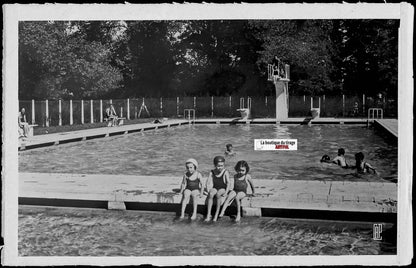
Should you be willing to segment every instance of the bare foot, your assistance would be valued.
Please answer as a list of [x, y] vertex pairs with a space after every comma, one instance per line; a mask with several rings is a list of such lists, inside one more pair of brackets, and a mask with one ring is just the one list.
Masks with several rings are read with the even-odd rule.
[[184, 215], [182, 215], [178, 218], [182, 220], [183, 218], [184, 220]]
[[208, 222], [211, 220], [211, 216], [207, 216], [205, 220], [203, 221]]
[[235, 219], [236, 222], [240, 222], [241, 217], [239, 216], [238, 215]]
[[192, 215], [191, 220], [196, 220], [197, 218], [197, 216], [196, 215]]

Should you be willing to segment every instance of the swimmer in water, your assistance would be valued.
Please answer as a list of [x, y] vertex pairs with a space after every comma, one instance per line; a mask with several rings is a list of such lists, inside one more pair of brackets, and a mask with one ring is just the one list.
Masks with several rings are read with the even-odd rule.
[[211, 170], [209, 174], [206, 187], [207, 187], [208, 194], [207, 215], [205, 221], [211, 221], [211, 212], [213, 204], [213, 199], [216, 198], [216, 211], [214, 216], [213, 221], [217, 220], [221, 204], [222, 198], [225, 197], [231, 188], [231, 184], [228, 171], [225, 167], [225, 158], [222, 156], [216, 156], [213, 161], [215, 169]]
[[225, 155], [228, 156], [235, 156], [236, 152], [234, 152], [233, 147], [233, 145], [231, 144], [227, 144], [226, 147]]
[[203, 190], [202, 177], [201, 173], [196, 170], [198, 166], [198, 162], [195, 159], [191, 158], [185, 162], [186, 171], [183, 177], [180, 193], [183, 194], [181, 208], [181, 212], [180, 219], [184, 218], [185, 209], [190, 199], [190, 196], [192, 196], [193, 208], [193, 212], [190, 220], [195, 220], [197, 216], [197, 207], [199, 199], [203, 194]]
[[255, 193], [254, 185], [251, 177], [248, 173], [250, 169], [248, 163], [243, 160], [236, 163], [235, 170], [238, 173], [234, 177], [234, 185], [233, 190], [231, 190], [226, 199], [223, 206], [219, 217], [223, 217], [227, 207], [231, 204], [231, 202], [235, 199], [237, 207], [237, 215], [235, 220], [236, 222], [240, 221], [241, 217], [241, 202], [243, 198], [247, 196], [247, 186], [250, 185], [253, 197]]
[[370, 171], [371, 171], [378, 175], [378, 173], [375, 168], [374, 168], [368, 163], [364, 161], [364, 154], [361, 152], [355, 154], [356, 165], [349, 168], [353, 169], [357, 169], [357, 173], [363, 174], [366, 173], [370, 173]]
[[345, 156], [345, 150], [343, 148], [339, 148], [341, 149], [338, 149], [338, 155], [331, 161], [334, 163], [335, 163], [343, 168], [348, 168], [348, 164], [347, 163], [344, 154]]
[[330, 157], [326, 154], [324, 155], [323, 155], [320, 161], [322, 163], [333, 163], [330, 161]]

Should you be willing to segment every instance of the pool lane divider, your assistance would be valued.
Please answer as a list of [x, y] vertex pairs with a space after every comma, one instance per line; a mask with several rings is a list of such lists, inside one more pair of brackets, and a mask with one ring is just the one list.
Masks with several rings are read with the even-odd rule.
[[[257, 195], [253, 197], [246, 197], [242, 203], [243, 216], [270, 216], [315, 219], [337, 219], [365, 221], [386, 221], [393, 222], [397, 217], [397, 183], [384, 182], [301, 180], [271, 180], [255, 179]], [[29, 205], [71, 207], [84, 207], [127, 210], [179, 211], [182, 196], [178, 192], [181, 181], [181, 177], [143, 176], [96, 174], [31, 173], [19, 173], [19, 205]], [[206, 206], [206, 196], [204, 196], [199, 203], [199, 209], [204, 213]], [[231, 212], [236, 209], [232, 206], [226, 211]], [[187, 212], [192, 206], [188, 205]]]

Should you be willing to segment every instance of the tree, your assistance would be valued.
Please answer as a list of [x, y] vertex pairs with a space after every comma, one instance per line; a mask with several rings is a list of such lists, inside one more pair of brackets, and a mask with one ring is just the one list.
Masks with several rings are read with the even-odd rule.
[[257, 37], [262, 43], [263, 49], [257, 62], [260, 69], [265, 73], [267, 69], [267, 63], [271, 62], [272, 58], [276, 55], [291, 67], [290, 72], [291, 80], [290, 87], [291, 93], [317, 95], [330, 90], [334, 87], [333, 81], [330, 80], [330, 75], [334, 68], [331, 58], [332, 54], [331, 47], [331, 43], [328, 34], [332, 27], [332, 21], [306, 20], [269, 20], [265, 21], [254, 21], [250, 22], [251, 28], [256, 30]]
[[97, 41], [88, 41], [80, 29], [80, 24], [74, 25], [68, 22], [19, 22], [19, 92], [20, 98], [33, 98], [37, 99], [48, 98], [64, 98], [68, 97], [79, 98], [94, 98], [117, 87], [122, 78], [119, 71], [110, 64], [109, 59], [110, 52], [109, 48]]
[[397, 93], [398, 57], [398, 20], [339, 20], [332, 36], [337, 42], [337, 55], [336, 62], [340, 69], [338, 77], [343, 81], [343, 88], [342, 92], [347, 94], [362, 93], [369, 95], [374, 95], [381, 93], [396, 97]]
[[175, 44], [175, 50], [178, 56], [178, 72], [176, 72], [176, 81], [179, 83], [185, 82], [185, 91], [194, 95], [212, 95], [221, 96], [235, 94], [259, 93], [256, 84], [259, 75], [257, 67], [255, 63], [257, 56], [256, 52], [259, 47], [249, 30], [247, 21], [206, 20], [204, 21], [182, 21], [180, 33]]
[[159, 97], [176, 95], [177, 92], [172, 92], [171, 82], [176, 63], [173, 55], [168, 32], [169, 26], [169, 22], [163, 21], [126, 21], [126, 32], [125, 47], [127, 51], [126, 62], [128, 68], [124, 69], [123, 73], [125, 89], [125, 93], [129, 96], [155, 96]]

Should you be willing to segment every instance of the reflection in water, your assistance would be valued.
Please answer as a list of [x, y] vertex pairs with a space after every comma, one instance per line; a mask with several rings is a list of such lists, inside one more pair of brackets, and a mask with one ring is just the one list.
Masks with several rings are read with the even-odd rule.
[[274, 127], [276, 136], [274, 137], [277, 139], [292, 139], [290, 135], [289, 129], [288, 126], [284, 125], [275, 125]]
[[[29, 172], [103, 173], [114, 174], [141, 175], [181, 176], [184, 170], [184, 161], [193, 156], [199, 163], [199, 170], [205, 177], [213, 167], [212, 160], [216, 155], [224, 155], [225, 145], [231, 143], [237, 153], [235, 157], [227, 158], [226, 167], [233, 173], [233, 168], [236, 162], [240, 160], [248, 161], [253, 178], [266, 179], [312, 179], [345, 180], [345, 176], [336, 175], [345, 172], [332, 165], [327, 168], [319, 168], [322, 155], [327, 154], [332, 158], [336, 156], [338, 148], [344, 148], [346, 152], [345, 156], [348, 164], [355, 165], [354, 154], [360, 151], [364, 153], [366, 161], [376, 168], [381, 177], [366, 176], [365, 180], [380, 180], [384, 177], [397, 177], [397, 146], [389, 144], [381, 137], [374, 134], [372, 130], [363, 127], [335, 125], [314, 125], [310, 127], [303, 125], [226, 125], [214, 124], [212, 125], [201, 125], [183, 126], [144, 132], [74, 143], [19, 152], [19, 170]], [[273, 138], [298, 139], [298, 151], [254, 151], [254, 139], [274, 139]], [[362, 178], [350, 178], [355, 181]]]
[[216, 223], [205, 223], [202, 219], [192, 222], [188, 220], [178, 221], [173, 213], [157, 213], [130, 211], [112, 211], [88, 209], [50, 208], [19, 206], [19, 223], [18, 250], [20, 256], [152, 256], [255, 255], [355, 255], [396, 254], [395, 242], [388, 237], [390, 231], [394, 234], [391, 224], [383, 224], [383, 241], [372, 240], [372, 223], [350, 223], [323, 221], [297, 220], [262, 217], [264, 218], [246, 217], [237, 225], [226, 216]]

